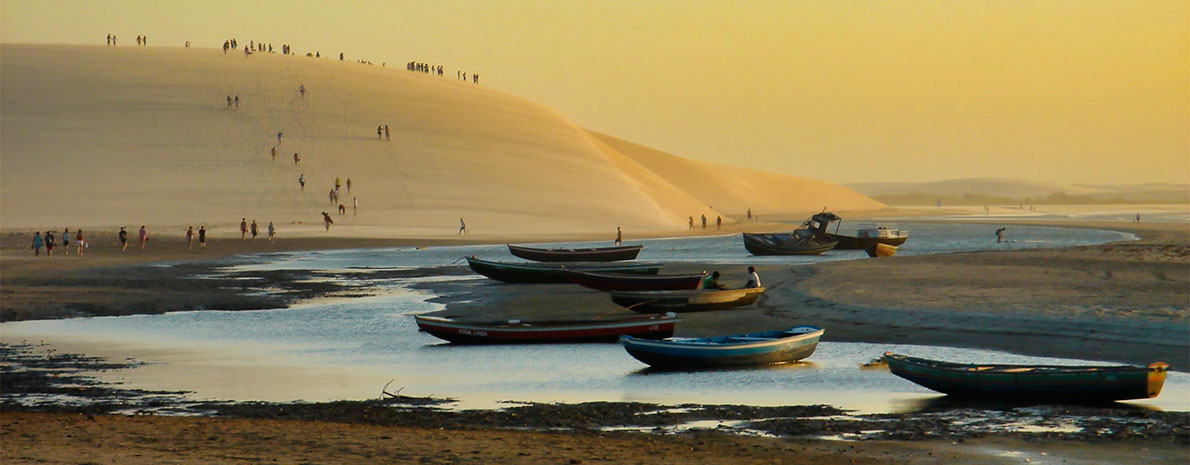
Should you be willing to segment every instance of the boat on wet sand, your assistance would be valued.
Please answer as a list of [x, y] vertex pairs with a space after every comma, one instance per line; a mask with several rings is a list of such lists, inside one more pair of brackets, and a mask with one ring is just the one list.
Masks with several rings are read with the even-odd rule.
[[656, 291], [610, 291], [610, 297], [615, 303], [641, 313], [674, 312], [689, 312], [722, 309], [744, 306], [753, 304], [764, 291], [764, 287], [757, 288], [727, 289], [674, 290]]
[[604, 291], [620, 290], [627, 291], [666, 290], [692, 290], [698, 287], [702, 279], [706, 276], [706, 272], [694, 274], [662, 275], [652, 275], [592, 272], [586, 271], [566, 270], [566, 278], [572, 282], [593, 289]]
[[837, 240], [836, 250], [866, 250], [878, 244], [883, 244], [894, 247], [899, 246], [907, 241], [909, 231], [899, 229], [889, 226], [882, 225], [880, 226], [858, 229], [856, 236], [849, 236], [836, 233], [826, 233], [830, 237]]
[[578, 342], [613, 342], [625, 335], [643, 339], [660, 339], [672, 336], [677, 322], [682, 321], [673, 314], [636, 316], [609, 319], [576, 320], [564, 321], [532, 321], [510, 320], [488, 321], [466, 321], [442, 317], [415, 315], [415, 319], [420, 330], [452, 343], [469, 344], [563, 343]]
[[775, 364], [794, 362], [810, 356], [815, 350], [824, 330], [813, 326], [797, 326], [789, 329], [705, 338], [671, 338], [660, 340], [648, 340], [627, 336], [621, 338], [620, 342], [631, 356], [652, 367], [666, 369], [695, 369]]
[[610, 273], [648, 274], [657, 274], [662, 266], [662, 263], [638, 263], [622, 264], [593, 262], [548, 263], [515, 263], [499, 262], [480, 259], [473, 256], [466, 258], [471, 269], [477, 273], [496, 280], [512, 283], [569, 283], [566, 277], [565, 270], [592, 271]]
[[547, 249], [518, 246], [507, 244], [509, 251], [512, 255], [525, 259], [541, 262], [604, 262], [634, 260], [643, 248], [643, 245], [639, 245], [593, 248], [576, 248], [572, 249], [564, 248]]
[[1152, 363], [1146, 367], [1130, 366], [1085, 366], [1021, 365], [958, 363], [919, 358], [886, 352], [885, 358], [892, 373], [927, 388], [950, 395], [983, 399], [1040, 400], [1102, 402], [1156, 397], [1161, 391], [1169, 365], [1161, 362]]
[[837, 245], [838, 241], [825, 232], [830, 222], [838, 220], [837, 216], [829, 212], [822, 212], [814, 215], [798, 229], [788, 233], [767, 234], [747, 233], [742, 234], [745, 249], [754, 255], [817, 255], [832, 249]]

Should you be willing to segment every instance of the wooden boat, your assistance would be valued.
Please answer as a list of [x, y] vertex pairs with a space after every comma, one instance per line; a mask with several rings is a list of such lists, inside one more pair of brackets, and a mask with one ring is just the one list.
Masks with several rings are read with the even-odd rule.
[[907, 241], [908, 237], [908, 231], [881, 225], [876, 227], [858, 229], [856, 236], [841, 235], [836, 232], [835, 234], [827, 233], [829, 237], [836, 239], [838, 243], [834, 248], [838, 250], [866, 250], [878, 244], [884, 244], [896, 247], [901, 245]]
[[483, 260], [473, 256], [467, 258], [468, 263], [472, 270], [491, 279], [512, 283], [569, 283], [564, 272], [569, 269], [613, 273], [656, 274], [663, 265], [659, 263], [643, 263], [621, 264], [581, 262], [569, 263], [512, 263]]
[[509, 244], [507, 246], [511, 254], [524, 259], [542, 262], [605, 262], [629, 260], [635, 259], [642, 249], [643, 245], [622, 246], [614, 247], [565, 249], [567, 248], [547, 249], [518, 246]]
[[677, 322], [682, 321], [673, 314], [668, 314], [601, 320], [551, 321], [530, 321], [510, 320], [479, 322], [465, 322], [450, 318], [416, 315], [415, 319], [420, 330], [453, 343], [468, 344], [551, 343], [574, 342], [612, 342], [625, 335], [643, 339], [660, 339], [672, 336]]
[[646, 340], [629, 336], [622, 337], [620, 341], [630, 355], [651, 367], [669, 369], [691, 369], [775, 364], [794, 362], [808, 357], [813, 353], [824, 330], [813, 326], [798, 326], [791, 329], [706, 338], [670, 338], [662, 340]]
[[572, 282], [593, 289], [604, 291], [620, 290], [629, 291], [660, 290], [695, 290], [707, 273], [667, 275], [650, 275], [602, 273], [583, 271], [567, 270], [565, 277]]
[[764, 287], [756, 288], [732, 289], [721, 290], [715, 289], [683, 290], [633, 291], [611, 291], [610, 295], [613, 302], [637, 312], [646, 313], [669, 312], [689, 312], [722, 309], [744, 306], [753, 304], [764, 291]]
[[882, 257], [889, 257], [894, 256], [897, 250], [896, 246], [880, 243], [876, 243], [865, 249], [865, 250], [869, 257], [875, 258]]
[[1126, 366], [1062, 366], [1028, 365], [964, 364], [918, 358], [886, 352], [885, 357], [892, 373], [927, 388], [950, 395], [997, 399], [1035, 400], [1048, 399], [1064, 401], [1110, 401], [1156, 397], [1161, 391], [1169, 365], [1158, 361], [1146, 367]]
[[823, 212], [814, 215], [803, 224], [801, 228], [789, 233], [765, 234], [742, 233], [745, 248], [754, 255], [816, 255], [832, 249], [837, 245], [838, 241], [825, 232], [830, 222], [838, 220], [837, 216], [828, 212]]

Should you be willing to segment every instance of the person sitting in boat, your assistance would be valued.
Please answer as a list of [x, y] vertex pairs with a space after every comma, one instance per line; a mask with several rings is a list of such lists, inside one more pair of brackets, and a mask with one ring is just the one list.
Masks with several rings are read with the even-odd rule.
[[761, 283], [758, 274], [753, 266], [750, 266], [746, 269], [749, 273], [749, 279], [743, 288], [757, 288], [761, 287]]
[[705, 290], [714, 289], [726, 289], [723, 285], [718, 282], [720, 275], [719, 271], [714, 271], [712, 274], [704, 278], [701, 283], [700, 288]]

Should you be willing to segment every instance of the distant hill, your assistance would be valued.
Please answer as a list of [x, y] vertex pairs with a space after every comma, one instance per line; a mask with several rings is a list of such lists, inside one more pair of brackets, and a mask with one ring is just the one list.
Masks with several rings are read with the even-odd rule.
[[1124, 184], [1120, 185], [1047, 183], [1008, 179], [972, 178], [920, 183], [895, 182], [847, 184], [850, 188], [890, 205], [934, 205], [939, 201], [947, 205], [1013, 204], [1018, 203], [1035, 204], [1190, 204], [1190, 184]]

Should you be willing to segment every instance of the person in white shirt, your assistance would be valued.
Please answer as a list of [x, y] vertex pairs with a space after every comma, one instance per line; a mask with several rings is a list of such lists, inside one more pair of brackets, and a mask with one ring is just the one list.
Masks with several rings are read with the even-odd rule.
[[746, 269], [749, 273], [750, 277], [749, 281], [745, 284], [744, 288], [756, 288], [761, 287], [761, 283], [758, 274], [753, 266], [750, 266]]

